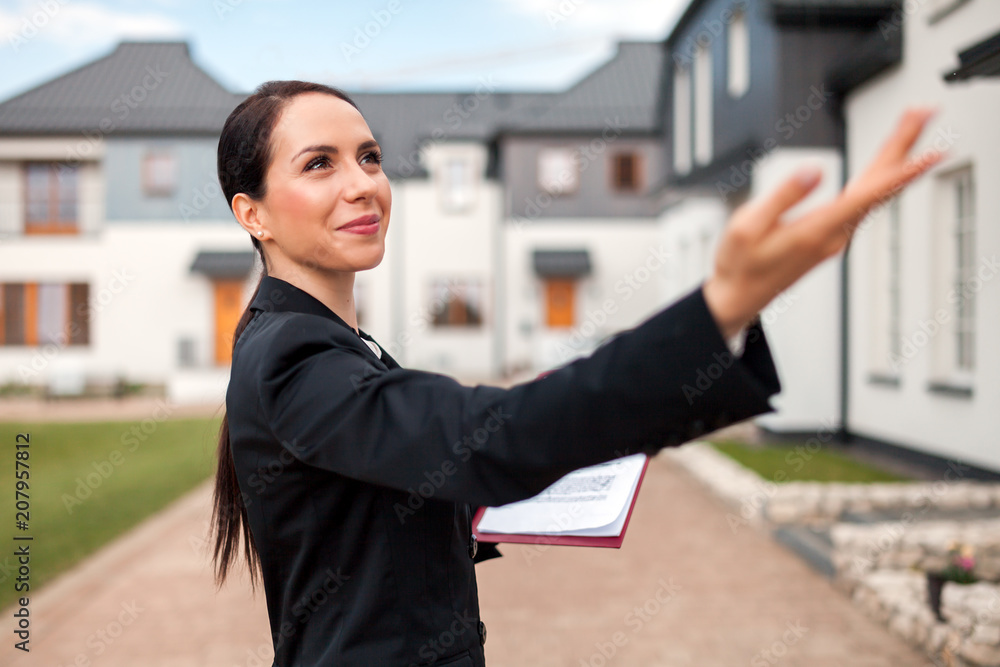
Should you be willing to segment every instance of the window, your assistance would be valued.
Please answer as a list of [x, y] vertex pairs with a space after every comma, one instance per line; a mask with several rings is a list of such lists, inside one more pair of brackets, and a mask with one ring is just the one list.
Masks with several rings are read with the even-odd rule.
[[432, 300], [431, 311], [433, 324], [437, 327], [477, 327], [483, 323], [483, 290], [480, 282], [473, 280], [450, 280], [443, 279], [432, 281]]
[[901, 275], [902, 268], [900, 210], [900, 204], [898, 197], [891, 201], [889, 208], [889, 216], [887, 252], [888, 256], [888, 270], [889, 274], [886, 288], [888, 304], [887, 346], [893, 358], [898, 358], [901, 353], [902, 338], [901, 319], [902, 288]]
[[197, 354], [196, 339], [190, 336], [184, 336], [177, 339], [178, 347], [178, 366], [182, 368], [193, 368], [198, 366]]
[[677, 66], [674, 73], [674, 109], [673, 128], [674, 168], [676, 172], [681, 175], [687, 174], [691, 169], [691, 79], [689, 69]]
[[555, 195], [571, 194], [577, 190], [579, 183], [579, 176], [573, 150], [566, 148], [547, 148], [539, 151], [538, 158], [538, 187], [545, 192]]
[[971, 389], [972, 375], [976, 365], [975, 344], [977, 294], [983, 284], [977, 273], [976, 241], [975, 186], [972, 168], [967, 167], [942, 175], [938, 181], [938, 204], [934, 232], [934, 286], [935, 318], [941, 329], [927, 336], [933, 339], [933, 369], [936, 377], [930, 388], [940, 388], [945, 391], [961, 390], [967, 392]]
[[442, 208], [447, 211], [461, 211], [467, 209], [473, 202], [473, 189], [472, 170], [468, 160], [460, 159], [450, 159], [446, 163], [444, 168], [442, 186]]
[[957, 369], [970, 372], [974, 367], [975, 295], [973, 280], [976, 276], [974, 194], [971, 170], [964, 170], [953, 177], [953, 188], [954, 242], [955, 264], [952, 289], [957, 296], [956, 300], [955, 355], [954, 361]]
[[870, 381], [883, 384], [897, 384], [901, 366], [906, 363], [902, 347], [903, 337], [901, 313], [902, 300], [900, 199], [896, 197], [880, 210], [872, 213], [866, 224], [866, 234], [870, 235], [872, 256], [870, 263], [873, 272], [870, 289], [869, 311], [872, 332], [869, 365], [871, 372], [869, 376]]
[[748, 89], [750, 72], [749, 61], [749, 45], [747, 24], [744, 10], [736, 10], [733, 15], [732, 19], [728, 26], [728, 93], [735, 98], [742, 97]]
[[612, 156], [612, 187], [615, 191], [624, 192], [638, 192], [642, 190], [642, 181], [640, 156], [635, 153], [623, 153]]
[[27, 163], [25, 167], [25, 234], [45, 234], [76, 233], [78, 229], [78, 172], [76, 166], [54, 163]]
[[60, 283], [5, 283], [0, 286], [0, 345], [10, 346], [19, 345], [33, 346], [50, 344], [63, 345], [89, 345], [89, 315], [88, 296], [89, 286], [85, 283], [64, 284]]
[[142, 170], [142, 185], [143, 193], [147, 196], [172, 196], [177, 189], [177, 161], [175, 156], [171, 151], [148, 151], [143, 159]]
[[699, 44], [695, 53], [693, 68], [694, 82], [694, 158], [698, 164], [707, 164], [712, 159], [712, 61], [710, 45]]
[[707, 279], [712, 273], [714, 265], [714, 260], [713, 233], [709, 230], [702, 230], [700, 237], [701, 270], [699, 274], [699, 279]]

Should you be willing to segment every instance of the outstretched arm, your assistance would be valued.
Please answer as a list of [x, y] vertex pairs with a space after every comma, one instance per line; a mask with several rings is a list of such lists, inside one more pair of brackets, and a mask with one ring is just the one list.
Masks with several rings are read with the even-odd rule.
[[866, 170], [844, 188], [836, 199], [791, 222], [782, 221], [781, 216], [810, 193], [820, 181], [820, 172], [806, 168], [790, 178], [770, 194], [746, 203], [735, 211], [720, 241], [714, 271], [704, 285], [704, 298], [723, 335], [728, 338], [737, 332], [776, 296], [821, 262], [844, 249], [861, 221], [872, 207], [892, 196], [943, 158], [942, 152], [931, 150], [911, 159], [908, 154], [934, 111], [926, 109], [911, 109], [903, 115], [896, 128]]

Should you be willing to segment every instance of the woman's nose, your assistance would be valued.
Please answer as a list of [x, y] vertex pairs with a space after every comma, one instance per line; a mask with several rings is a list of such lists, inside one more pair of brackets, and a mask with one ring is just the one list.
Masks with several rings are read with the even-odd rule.
[[371, 174], [366, 171], [361, 165], [355, 164], [349, 171], [347, 175], [348, 181], [345, 194], [348, 199], [365, 199], [374, 197], [378, 189], [378, 184]]

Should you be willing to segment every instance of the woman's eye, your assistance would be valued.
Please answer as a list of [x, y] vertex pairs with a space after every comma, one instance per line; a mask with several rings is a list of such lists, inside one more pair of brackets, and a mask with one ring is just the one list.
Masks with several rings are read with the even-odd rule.
[[325, 166], [329, 164], [329, 162], [327, 158], [323, 156], [320, 156], [308, 162], [306, 166], [306, 170], [313, 170], [317, 167], [321, 166]]
[[376, 151], [372, 151], [363, 155], [361, 161], [363, 163], [369, 163], [379, 165], [381, 165], [383, 158], [380, 152]]

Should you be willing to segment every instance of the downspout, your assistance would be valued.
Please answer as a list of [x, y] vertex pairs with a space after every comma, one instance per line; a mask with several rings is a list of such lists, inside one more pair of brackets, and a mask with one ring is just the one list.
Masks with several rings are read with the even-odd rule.
[[[840, 387], [839, 426], [836, 436], [837, 442], [847, 445], [850, 439], [849, 422], [849, 355], [850, 351], [849, 330], [849, 256], [852, 241], [849, 240], [840, 260], [840, 375], [839, 379]], [[845, 111], [844, 106], [844, 93], [840, 91], [835, 98], [833, 112], [837, 133], [837, 143], [842, 156], [841, 173], [841, 187], [846, 186], [849, 177]]]

